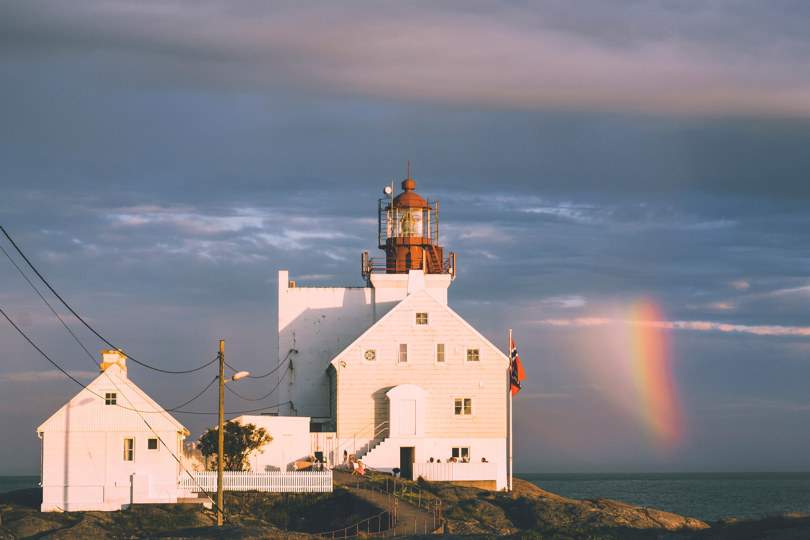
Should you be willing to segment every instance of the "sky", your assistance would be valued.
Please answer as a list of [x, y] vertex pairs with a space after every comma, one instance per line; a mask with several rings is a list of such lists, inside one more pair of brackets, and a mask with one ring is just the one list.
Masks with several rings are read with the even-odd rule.
[[[785, 1], [373, 2], [6, 0], [0, 2], [0, 223], [51, 286], [92, 329], [136, 360], [178, 372], [213, 361], [224, 338], [228, 364], [259, 374], [277, 363], [277, 273], [282, 269], [304, 286], [361, 286], [360, 253], [377, 254], [377, 202], [385, 186], [411, 176], [420, 195], [440, 202], [440, 244], [458, 255], [458, 274], [449, 291], [449, 305], [503, 351], [511, 328], [527, 377], [515, 400], [515, 468], [519, 472], [810, 471], [810, 227], [810, 3]], [[0, 423], [7, 440], [0, 448], [0, 474], [39, 474], [37, 427], [81, 389], [45, 359], [45, 355], [84, 384], [96, 377], [100, 350], [110, 348], [75, 318], [33, 274], [8, 240], [0, 235], [0, 308], [44, 354], [0, 317]], [[129, 361], [129, 377], [165, 408], [174, 408], [198, 394], [216, 375], [215, 365], [185, 376], [161, 373]], [[213, 414], [176, 413], [195, 439], [217, 419]], [[250, 402], [227, 392], [226, 412], [272, 407], [274, 396]], [[240, 380], [237, 392], [248, 399], [268, 394], [266, 379]], [[216, 413], [216, 391], [212, 388], [182, 410]], [[72, 336], [14, 265], [18, 265], [77, 337]]]

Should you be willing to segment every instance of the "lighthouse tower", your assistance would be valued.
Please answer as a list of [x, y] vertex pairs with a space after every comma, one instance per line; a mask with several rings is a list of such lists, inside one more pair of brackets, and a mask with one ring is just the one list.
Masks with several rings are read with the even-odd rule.
[[425, 274], [448, 274], [453, 278], [455, 274], [455, 255], [451, 252], [447, 260], [443, 258], [443, 248], [438, 245], [438, 200], [432, 204], [414, 192], [415, 182], [409, 178], [401, 183], [403, 192], [392, 198], [393, 192], [392, 187], [386, 187], [385, 194], [389, 197], [378, 200], [378, 247], [386, 253], [384, 267], [373, 259], [369, 259], [367, 253], [363, 254], [362, 268], [363, 276], [368, 280], [372, 273], [384, 270], [388, 274], [407, 274], [412, 270], [420, 270]]

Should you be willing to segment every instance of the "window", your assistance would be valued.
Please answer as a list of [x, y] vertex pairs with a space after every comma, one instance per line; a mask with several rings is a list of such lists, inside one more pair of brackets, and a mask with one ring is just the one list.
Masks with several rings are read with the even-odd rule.
[[149, 438], [147, 441], [147, 449], [150, 450], [158, 450], [159, 447], [157, 438]]
[[400, 363], [407, 363], [408, 361], [408, 348], [407, 344], [399, 344], [399, 348], [398, 361]]
[[466, 360], [469, 362], [480, 362], [480, 354], [478, 348], [468, 348], [466, 351]]
[[459, 461], [464, 462], [468, 462], [470, 454], [469, 451], [469, 447], [452, 447], [451, 452], [451, 457]]
[[442, 343], [438, 343], [440, 344], [436, 344], [436, 362], [439, 363], [444, 363], [445, 361], [445, 345]]
[[134, 438], [124, 438], [124, 444], [123, 461], [134, 461]]
[[416, 325], [428, 325], [428, 313], [426, 312], [417, 312], [415, 315], [415, 321]]
[[376, 350], [374, 349], [366, 349], [363, 356], [364, 360], [370, 362], [375, 362], [376, 360]]
[[105, 393], [105, 405], [116, 405], [116, 399], [117, 397], [116, 393]]
[[454, 412], [456, 416], [468, 416], [472, 414], [472, 398], [455, 398], [454, 403]]

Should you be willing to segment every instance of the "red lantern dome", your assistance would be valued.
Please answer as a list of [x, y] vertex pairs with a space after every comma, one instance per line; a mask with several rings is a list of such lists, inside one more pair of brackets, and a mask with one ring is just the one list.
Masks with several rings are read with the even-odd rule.
[[443, 256], [443, 248], [438, 245], [438, 201], [427, 201], [414, 191], [415, 182], [409, 178], [401, 183], [403, 192], [392, 198], [393, 189], [385, 188], [388, 197], [378, 200], [378, 216], [379, 248], [386, 253], [384, 267], [368, 257], [367, 253], [363, 253], [363, 274], [366, 278], [373, 272], [384, 272], [390, 274], [406, 274], [411, 270], [422, 270], [427, 274], [454, 274], [455, 268], [453, 252], [447, 260]]

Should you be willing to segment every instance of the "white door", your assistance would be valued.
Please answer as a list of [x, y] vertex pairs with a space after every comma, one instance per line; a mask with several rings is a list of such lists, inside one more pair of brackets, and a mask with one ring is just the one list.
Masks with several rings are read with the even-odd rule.
[[416, 435], [416, 400], [400, 400], [400, 407], [399, 423], [400, 427], [400, 435]]

